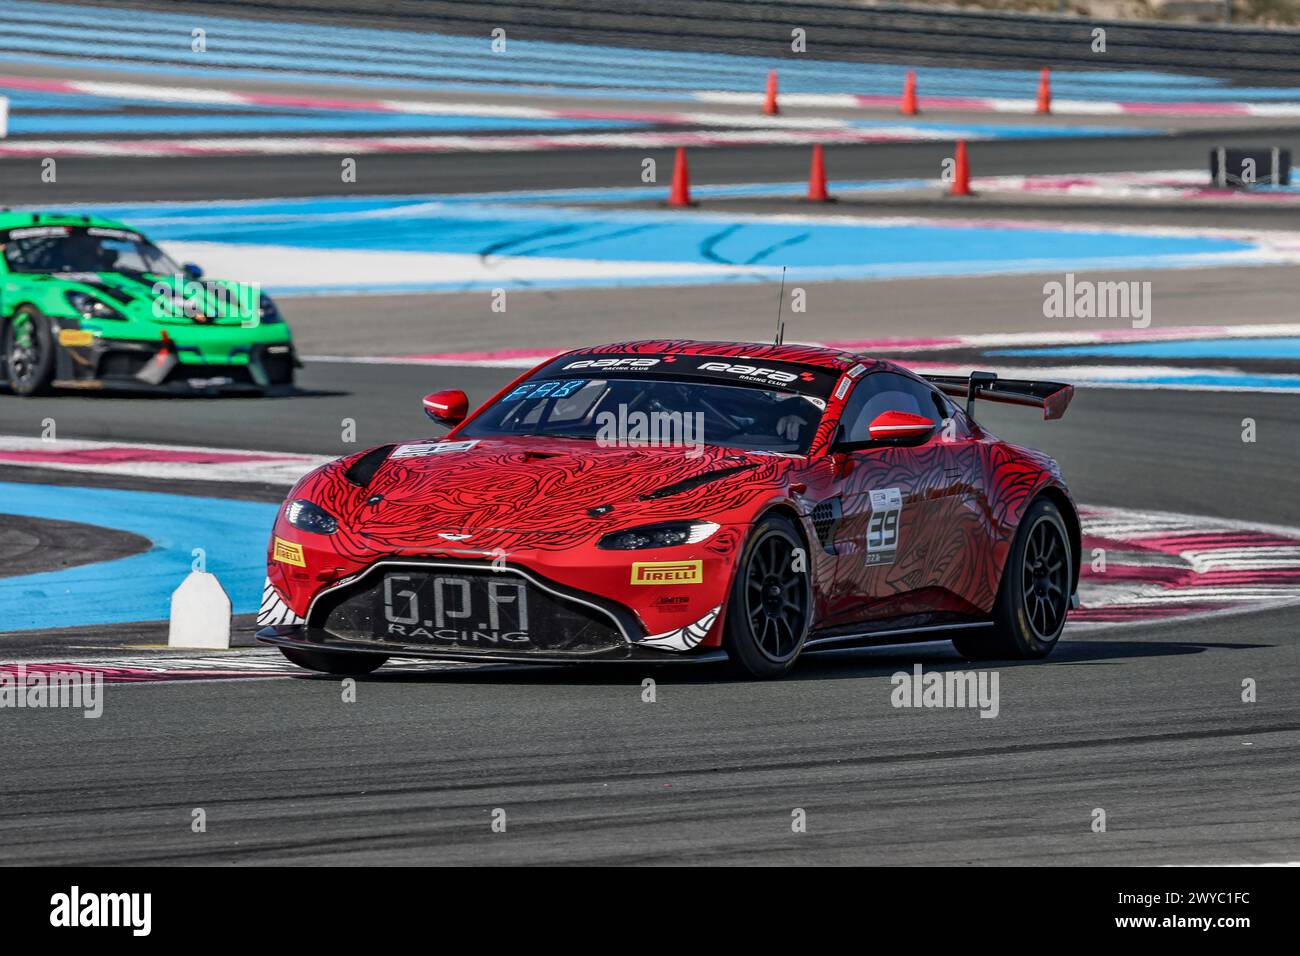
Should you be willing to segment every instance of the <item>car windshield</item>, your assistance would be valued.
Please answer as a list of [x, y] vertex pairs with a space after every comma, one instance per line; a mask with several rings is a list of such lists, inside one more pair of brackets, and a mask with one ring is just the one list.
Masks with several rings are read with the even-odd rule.
[[462, 429], [459, 437], [545, 436], [593, 440], [602, 445], [637, 447], [647, 445], [695, 448], [706, 445], [745, 450], [807, 455], [825, 405], [821, 399], [792, 392], [754, 387], [653, 379], [576, 378], [572, 379], [533, 379], [517, 386]]
[[10, 272], [50, 274], [116, 272], [161, 275], [177, 275], [181, 267], [139, 233], [109, 228], [54, 226], [19, 228], [0, 235], [6, 264]]

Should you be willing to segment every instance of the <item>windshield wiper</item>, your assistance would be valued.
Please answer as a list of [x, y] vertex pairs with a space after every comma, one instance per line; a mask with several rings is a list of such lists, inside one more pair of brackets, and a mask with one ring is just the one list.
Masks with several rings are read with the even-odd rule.
[[541, 439], [550, 438], [561, 438], [569, 440], [574, 440], [593, 441], [595, 436], [584, 436], [570, 433], [552, 432], [539, 433], [535, 432], [524, 433], [504, 433], [488, 436], [498, 438], [537, 438]]

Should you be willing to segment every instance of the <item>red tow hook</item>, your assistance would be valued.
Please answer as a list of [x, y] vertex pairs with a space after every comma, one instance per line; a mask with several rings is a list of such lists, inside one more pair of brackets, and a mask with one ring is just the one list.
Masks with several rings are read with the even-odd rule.
[[175, 348], [174, 343], [166, 330], [162, 330], [161, 333], [162, 347], [159, 351], [158, 355], [166, 355]]

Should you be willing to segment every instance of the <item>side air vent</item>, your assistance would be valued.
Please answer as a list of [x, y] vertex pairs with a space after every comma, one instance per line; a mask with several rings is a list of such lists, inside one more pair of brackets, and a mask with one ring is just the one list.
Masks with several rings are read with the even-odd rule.
[[835, 497], [818, 503], [813, 509], [811, 515], [812, 521], [820, 543], [826, 553], [834, 555], [836, 551], [834, 538], [842, 517], [842, 509], [840, 497]]

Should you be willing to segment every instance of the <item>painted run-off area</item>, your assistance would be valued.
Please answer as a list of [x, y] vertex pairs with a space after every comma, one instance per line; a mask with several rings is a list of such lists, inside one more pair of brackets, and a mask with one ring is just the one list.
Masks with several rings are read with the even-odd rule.
[[[978, 216], [954, 219], [844, 215], [768, 215], [580, 205], [582, 194], [520, 194], [482, 196], [334, 197], [203, 203], [101, 204], [78, 211], [105, 213], [146, 231], [176, 257], [200, 262], [210, 273], [258, 283], [278, 295], [651, 286], [775, 281], [786, 268], [791, 282], [937, 276], [965, 276], [1116, 269], [1152, 269], [1293, 262], [1300, 259], [1300, 242], [1290, 233], [1220, 229], [1061, 224]], [[658, 187], [638, 192], [644, 200], [665, 192]]]

